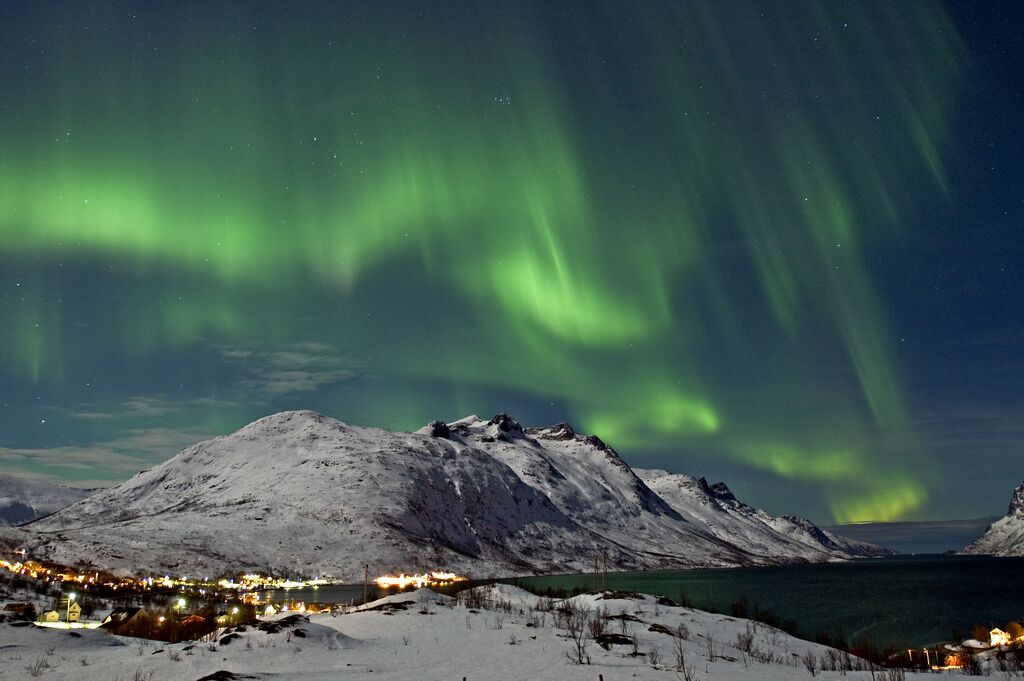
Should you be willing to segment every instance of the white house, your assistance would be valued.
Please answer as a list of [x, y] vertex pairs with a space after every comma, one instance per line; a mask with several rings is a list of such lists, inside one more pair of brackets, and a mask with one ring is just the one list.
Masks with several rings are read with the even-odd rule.
[[1010, 642], [1010, 637], [1008, 633], [998, 628], [995, 628], [990, 631], [990, 645], [993, 646], [1008, 645]]

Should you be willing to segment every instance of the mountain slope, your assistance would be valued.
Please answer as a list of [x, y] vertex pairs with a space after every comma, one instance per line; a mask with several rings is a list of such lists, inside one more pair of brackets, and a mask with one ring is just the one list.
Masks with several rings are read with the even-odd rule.
[[1024, 483], [1020, 484], [1014, 492], [1006, 516], [993, 523], [981, 537], [963, 549], [962, 553], [1002, 556], [1024, 556]]
[[95, 490], [89, 490], [55, 485], [42, 481], [0, 473], [0, 525], [16, 525], [29, 522], [50, 514], [73, 504], [91, 494]]
[[794, 516], [773, 516], [762, 510], [754, 508], [738, 500], [723, 482], [709, 485], [704, 478], [696, 478], [683, 474], [670, 474], [665, 471], [636, 469], [636, 473], [656, 493], [683, 517], [705, 527], [715, 536], [746, 546], [752, 552], [768, 554], [801, 555], [810, 560], [824, 561], [841, 554], [853, 556], [874, 556], [886, 553], [876, 545], [852, 540], [819, 528], [808, 520]]
[[[169, 460], [61, 512], [32, 524], [20, 538], [35, 556], [70, 564], [84, 561], [110, 570], [219, 574], [252, 571], [361, 579], [364, 564], [375, 573], [442, 567], [477, 575], [588, 570], [600, 555], [615, 569], [740, 565], [850, 557], [852, 553], [839, 543], [822, 548], [803, 541], [769, 541], [770, 533], [754, 543], [742, 532], [712, 531], [706, 517], [684, 516], [638, 477], [612, 449], [595, 437], [577, 435], [567, 426], [526, 430], [505, 414], [486, 421], [473, 416], [450, 424], [434, 422], [414, 434], [354, 427], [312, 412], [286, 412], [262, 418], [233, 434], [192, 445]], [[728, 513], [722, 513], [722, 527], [740, 526]]]

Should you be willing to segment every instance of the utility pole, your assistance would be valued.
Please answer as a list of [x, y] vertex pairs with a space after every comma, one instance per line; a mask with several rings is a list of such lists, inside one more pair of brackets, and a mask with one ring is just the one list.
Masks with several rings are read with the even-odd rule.
[[70, 607], [77, 595], [73, 592], [68, 594], [67, 603], [66, 620], [66, 624], [70, 629]]

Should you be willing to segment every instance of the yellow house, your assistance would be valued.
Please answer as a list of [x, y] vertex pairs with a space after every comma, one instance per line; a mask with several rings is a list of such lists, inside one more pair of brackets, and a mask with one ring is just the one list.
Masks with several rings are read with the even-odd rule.
[[81, 612], [81, 607], [78, 602], [73, 601], [70, 605], [67, 610], [67, 620], [69, 623], [73, 622], [77, 622], [80, 620]]
[[59, 622], [61, 617], [60, 613], [55, 610], [50, 610], [43, 613], [40, 618], [40, 622]]
[[998, 628], [995, 628], [990, 631], [990, 645], [993, 646], [1008, 645], [1010, 642], [1010, 636], [1004, 631]]

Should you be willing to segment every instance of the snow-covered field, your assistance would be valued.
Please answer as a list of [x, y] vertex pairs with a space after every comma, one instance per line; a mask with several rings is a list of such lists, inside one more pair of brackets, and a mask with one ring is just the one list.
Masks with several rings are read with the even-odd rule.
[[[572, 615], [562, 610], [566, 602], [543, 600], [514, 586], [485, 587], [459, 602], [426, 590], [393, 595], [346, 614], [279, 615], [251, 628], [221, 635], [218, 642], [170, 645], [112, 636], [98, 630], [66, 631], [0, 624], [0, 679], [167, 681], [234, 678], [317, 681], [376, 678], [400, 680], [463, 679], [470, 681], [521, 679], [555, 680], [680, 679], [741, 679], [775, 680], [812, 678], [809, 663], [812, 658], [817, 679], [872, 679], [870, 671], [822, 671], [822, 664], [843, 665], [843, 654], [820, 645], [803, 641], [761, 624], [685, 608], [657, 604], [655, 597], [619, 598], [585, 595], [570, 600]], [[607, 650], [594, 643], [588, 624], [582, 650], [572, 641], [573, 622], [581, 623], [583, 615], [602, 620], [606, 633], [620, 636], [621, 644], [610, 644]], [[889, 679], [888, 673], [876, 672], [876, 679]]]

